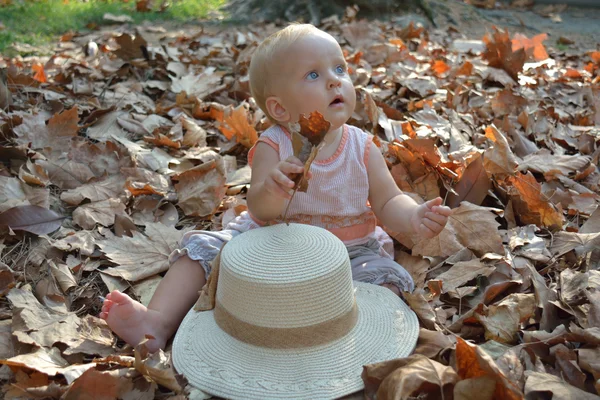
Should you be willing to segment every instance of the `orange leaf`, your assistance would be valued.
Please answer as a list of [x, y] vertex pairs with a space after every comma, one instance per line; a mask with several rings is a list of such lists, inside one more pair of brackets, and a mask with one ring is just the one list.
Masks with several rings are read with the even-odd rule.
[[47, 83], [47, 78], [44, 69], [43, 65], [40, 63], [34, 63], [31, 68], [35, 73], [33, 77], [36, 81], [43, 83]]
[[508, 33], [500, 30], [494, 27], [493, 37], [490, 38], [488, 34], [484, 36], [483, 40], [486, 45], [486, 50], [482, 55], [483, 58], [487, 60], [489, 65], [492, 67], [504, 69], [509, 75], [513, 79], [518, 83], [518, 73], [522, 71], [526, 56], [524, 49], [520, 49], [513, 51], [511, 42]]
[[564, 75], [566, 78], [577, 79], [581, 79], [582, 77], [581, 73], [580, 72], [576, 70], [571, 68], [567, 68], [567, 70]]
[[219, 128], [225, 137], [230, 140], [235, 136], [237, 142], [243, 144], [245, 147], [250, 148], [258, 141], [258, 135], [255, 129], [249, 122], [248, 110], [243, 103], [231, 111], [227, 112], [222, 122], [219, 126]]
[[526, 174], [521, 174], [509, 177], [507, 180], [510, 186], [508, 192], [512, 199], [515, 212], [523, 224], [533, 224], [546, 227], [561, 227], [563, 223], [563, 217], [560, 205], [556, 208], [541, 191], [541, 186], [530, 172]]
[[431, 66], [431, 68], [434, 73], [437, 77], [441, 77], [444, 73], [448, 72], [451, 68], [444, 61], [440, 60], [435, 60]]
[[473, 71], [473, 65], [470, 61], [465, 61], [461, 67], [457, 70], [456, 75], [457, 76], [471, 76]]
[[304, 115], [300, 115], [299, 121], [300, 127], [300, 134], [308, 139], [310, 143], [314, 146], [318, 146], [322, 141], [325, 136], [328, 132], [331, 125], [328, 121], [325, 120], [322, 114], [317, 111], [312, 111], [307, 119]]
[[600, 51], [592, 51], [594, 52], [590, 52], [589, 54], [591, 58], [594, 63], [600, 65]]
[[516, 51], [520, 49], [524, 49], [528, 60], [542, 61], [548, 58], [548, 55], [542, 43], [548, 36], [544, 33], [537, 35], [530, 39], [524, 35], [517, 33], [514, 37], [512, 41], [512, 50]]
[[78, 124], [79, 120], [78, 114], [78, 110], [77, 106], [75, 106], [69, 110], [64, 111], [59, 114], [55, 114], [48, 122], [48, 131], [50, 136], [77, 136], [79, 128]]
[[493, 398], [496, 400], [513, 400], [522, 399], [523, 395], [519, 389], [503, 374], [491, 357], [477, 346], [469, 344], [461, 338], [457, 336], [456, 353], [456, 369], [459, 376], [463, 379], [467, 379], [488, 376], [492, 378], [496, 381], [496, 386]]

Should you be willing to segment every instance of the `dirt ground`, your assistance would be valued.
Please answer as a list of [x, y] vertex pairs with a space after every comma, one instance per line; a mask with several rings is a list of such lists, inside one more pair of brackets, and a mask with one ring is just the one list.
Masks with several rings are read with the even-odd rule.
[[548, 33], [548, 38], [544, 44], [556, 47], [557, 41], [560, 37], [567, 38], [575, 43], [560, 48], [567, 52], [578, 52], [600, 49], [600, 7], [594, 8], [585, 8], [569, 6], [564, 11], [560, 11], [549, 17], [541, 16], [551, 10], [548, 5], [537, 5], [530, 10], [510, 8], [504, 9], [485, 9], [477, 8], [452, 0], [430, 0], [435, 22], [441, 29], [453, 24], [467, 39], [479, 39], [494, 26], [505, 29], [512, 33], [519, 32], [530, 37], [542, 33]]

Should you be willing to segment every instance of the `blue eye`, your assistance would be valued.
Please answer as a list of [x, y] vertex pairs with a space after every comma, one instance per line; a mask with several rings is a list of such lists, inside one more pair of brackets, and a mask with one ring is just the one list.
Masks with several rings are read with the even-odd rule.
[[313, 71], [314, 72], [310, 72], [307, 76], [308, 79], [313, 80], [317, 79], [319, 77], [318, 73], [317, 73]]
[[336, 73], [340, 74], [344, 74], [345, 73], [345, 69], [342, 65], [338, 65], [336, 68]]

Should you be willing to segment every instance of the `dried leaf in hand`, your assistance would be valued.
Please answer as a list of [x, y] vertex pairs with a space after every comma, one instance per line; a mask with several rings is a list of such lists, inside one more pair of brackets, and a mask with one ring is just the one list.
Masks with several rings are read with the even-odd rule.
[[416, 243], [412, 250], [414, 254], [426, 256], [439, 256], [448, 257], [465, 248], [471, 249], [476, 253], [481, 255], [491, 252], [498, 254], [504, 254], [504, 249], [502, 243], [502, 238], [498, 232], [498, 224], [495, 213], [500, 211], [495, 209], [477, 206], [467, 202], [462, 202], [460, 206], [454, 210], [442, 232], [432, 239], [422, 239]]
[[325, 136], [329, 131], [331, 124], [325, 120], [322, 114], [317, 111], [312, 111], [307, 119], [304, 115], [300, 115], [298, 123], [299, 123], [300, 127], [299, 133], [304, 137], [308, 139], [312, 146], [317, 146], [321, 143]]
[[11, 208], [0, 214], [0, 225], [6, 225], [14, 231], [22, 230], [40, 235], [51, 233], [61, 226], [64, 217], [51, 210], [41, 207], [33, 205], [24, 205]]

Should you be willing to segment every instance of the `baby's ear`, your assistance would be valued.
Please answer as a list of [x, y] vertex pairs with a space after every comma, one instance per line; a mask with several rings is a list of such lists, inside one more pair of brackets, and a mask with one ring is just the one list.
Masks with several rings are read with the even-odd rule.
[[288, 122], [290, 117], [289, 113], [282, 103], [279, 97], [272, 96], [267, 98], [265, 104], [267, 111], [272, 118], [279, 122]]

